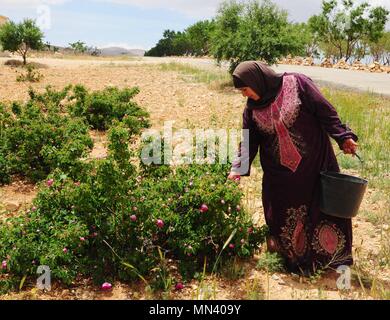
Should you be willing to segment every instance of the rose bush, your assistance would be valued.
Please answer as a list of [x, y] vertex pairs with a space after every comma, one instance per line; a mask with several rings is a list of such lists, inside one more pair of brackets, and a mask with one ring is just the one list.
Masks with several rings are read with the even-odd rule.
[[114, 120], [122, 121], [126, 123], [128, 128], [132, 130], [134, 134], [138, 134], [142, 128], [149, 127], [149, 122], [148, 120], [149, 114], [132, 100], [139, 92], [138, 88], [131, 88], [119, 89], [115, 87], [109, 87], [101, 91], [89, 92], [83, 85], [76, 85], [73, 90], [73, 94], [70, 98], [71, 102], [69, 106], [70, 113], [77, 117], [83, 117], [86, 121], [93, 129], [106, 130], [110, 128]]
[[35, 182], [46, 178], [49, 173], [58, 168], [75, 176], [82, 171], [82, 163], [80, 159], [88, 154], [94, 144], [88, 134], [88, 128], [81, 118], [74, 118], [62, 113], [58, 101], [58, 95], [65, 94], [52, 91], [49, 87], [45, 94], [39, 95], [30, 90], [30, 100], [25, 103], [14, 103], [10, 106], [2, 106], [0, 123], [1, 139], [0, 177], [1, 182], [6, 183], [10, 181], [10, 175], [17, 174], [26, 177]]
[[[18, 157], [7, 154], [6, 161], [12, 159], [11, 163], [21, 159], [27, 147], [16, 149], [16, 139], [12, 140], [9, 131], [16, 126], [21, 145], [27, 144], [31, 153], [31, 141], [24, 142], [21, 138], [33, 138], [20, 130], [19, 125], [29, 132], [31, 127], [23, 125], [33, 122], [35, 127], [43, 126], [38, 132], [51, 139], [39, 149], [38, 138], [32, 139], [44, 164], [50, 163], [40, 175], [39, 193], [32, 206], [24, 215], [0, 221], [0, 261], [5, 262], [0, 272], [7, 275], [8, 282], [0, 279], [0, 286], [7, 291], [11, 285], [15, 288], [25, 276], [34, 281], [39, 264], [51, 267], [53, 279], [70, 286], [80, 277], [92, 277], [98, 285], [117, 280], [130, 281], [144, 277], [155, 282], [153, 270], [161, 269], [161, 255], [175, 263], [184, 280], [203, 270], [205, 260], [208, 272], [213, 271], [218, 258], [217, 271], [227, 260], [237, 257], [250, 257], [264, 240], [267, 230], [253, 225], [250, 215], [240, 207], [242, 193], [237, 184], [226, 179], [231, 164], [177, 165], [146, 165], [138, 160], [142, 144], [137, 151], [129, 146], [136, 146], [140, 131], [148, 124], [133, 116], [114, 117], [98, 126], [111, 128], [108, 132], [109, 145], [107, 158], [78, 162], [84, 146], [88, 146], [85, 119], [99, 119], [94, 117], [88, 118], [84, 112], [89, 104], [79, 99], [102, 99], [100, 94], [86, 98], [89, 94], [85, 92], [71, 102], [72, 107], [82, 111], [72, 110], [71, 115], [66, 114], [67, 107], [61, 103], [69, 91], [55, 92], [50, 89], [43, 94], [32, 93], [31, 101], [25, 105], [15, 104], [12, 111], [2, 115], [2, 127], [7, 133], [7, 146], [13, 145]], [[122, 97], [125, 102], [131, 93], [115, 91], [116, 99]], [[72, 161], [64, 161], [67, 150], [74, 151]], [[36, 165], [31, 175], [37, 174]], [[74, 146], [75, 141], [80, 144], [79, 148]], [[137, 125], [130, 125], [134, 119]], [[63, 141], [51, 144], [61, 138]], [[80, 162], [80, 168], [73, 165]]]
[[133, 137], [123, 123], [109, 130], [110, 145], [108, 158], [91, 162], [88, 172], [76, 181], [59, 170], [51, 174], [48, 180], [41, 183], [39, 195], [34, 202], [34, 207], [26, 216], [10, 219], [0, 227], [0, 260], [7, 259], [8, 265], [6, 272], [19, 279], [26, 275], [35, 276], [37, 265], [45, 264], [51, 267], [53, 278], [69, 285], [79, 276], [94, 278], [97, 284], [110, 280], [134, 280], [140, 276], [148, 276], [160, 260], [158, 250], [163, 250], [165, 255], [176, 262], [183, 277], [189, 278], [202, 269], [205, 258], [207, 258], [207, 268], [210, 272], [223, 246], [232, 233], [236, 231], [229, 248], [222, 252], [222, 261], [233, 256], [250, 257], [264, 240], [266, 230], [254, 226], [248, 213], [240, 208], [242, 193], [234, 182], [226, 181], [229, 165], [190, 165], [174, 167], [160, 166], [158, 177], [154, 175], [157, 170], [141, 171], [131, 161], [136, 154], [128, 148], [128, 141]]
[[121, 122], [129, 129], [131, 134], [139, 134], [143, 128], [149, 127], [148, 113], [131, 100], [140, 91], [136, 88], [128, 89], [109, 88], [91, 93], [81, 85], [74, 87], [70, 85], [58, 91], [48, 86], [44, 92], [40, 93], [30, 89], [29, 93], [30, 99], [25, 103], [14, 102], [9, 107], [0, 103], [0, 183], [9, 183], [13, 174], [18, 174], [26, 177], [35, 182], [45, 179], [49, 173], [58, 168], [75, 179], [79, 176], [84, 175], [84, 164], [82, 160], [91, 150], [93, 143], [89, 135], [90, 127], [103, 130], [107, 129], [114, 123]]

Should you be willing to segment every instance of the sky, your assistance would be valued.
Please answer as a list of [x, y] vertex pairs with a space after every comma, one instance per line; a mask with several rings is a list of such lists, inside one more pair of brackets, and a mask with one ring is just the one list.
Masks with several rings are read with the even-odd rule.
[[[0, 0], [0, 15], [6, 16], [12, 20], [18, 22], [28, 17], [36, 20], [45, 33], [45, 40], [54, 45], [65, 46], [72, 42], [80, 40], [91, 46], [103, 47], [118, 46], [130, 49], [143, 49], [147, 50], [154, 46], [162, 36], [163, 31], [167, 29], [181, 31], [197, 21], [214, 17], [218, 8], [220, 0], [198, 0], [194, 1], [188, 0]], [[272, 0], [280, 7], [287, 10], [291, 21], [300, 22], [306, 21], [311, 16], [320, 12], [322, 0]], [[368, 0], [371, 5], [382, 5], [390, 9], [390, 0]]]

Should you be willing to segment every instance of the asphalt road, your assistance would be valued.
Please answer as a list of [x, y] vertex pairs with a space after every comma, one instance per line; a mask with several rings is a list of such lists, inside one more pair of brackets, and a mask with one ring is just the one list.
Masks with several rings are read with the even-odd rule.
[[[273, 67], [275, 71], [282, 73], [283, 72], [293, 72], [302, 73], [310, 77], [316, 82], [320, 84], [325, 84], [337, 87], [366, 92], [370, 92], [382, 95], [390, 96], [390, 74], [384, 73], [373, 73], [361, 71], [335, 69], [327, 68], [290, 65], [279, 65]], [[203, 68], [217, 68], [213, 60], [205, 59], [173, 58], [161, 58], [164, 59], [169, 59], [184, 63], [188, 63]], [[226, 65], [221, 68], [227, 69]]]

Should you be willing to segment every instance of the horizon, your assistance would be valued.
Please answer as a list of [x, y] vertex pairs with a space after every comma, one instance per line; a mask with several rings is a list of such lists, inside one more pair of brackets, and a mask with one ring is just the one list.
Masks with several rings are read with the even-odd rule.
[[[137, 49], [146, 51], [155, 46], [158, 41], [162, 38], [164, 30], [168, 29], [178, 31], [182, 31], [198, 21], [213, 18], [216, 14], [220, 0], [205, 0], [193, 1], [173, 0], [169, 1], [155, 0], [85, 0], [81, 1], [67, 0], [0, 0], [0, 15], [4, 15], [13, 21], [19, 22], [26, 18], [36, 19], [45, 35], [45, 40], [55, 46], [66, 47], [72, 42], [80, 41], [100, 49], [115, 47], [131, 50]], [[288, 12], [290, 21], [297, 22], [306, 22], [310, 16], [320, 13], [322, 0], [315, 0], [308, 2], [304, 0], [289, 1], [285, 0], [274, 0], [273, 2]], [[390, 10], [390, 0], [374, 0], [369, 2], [372, 6], [381, 5]], [[390, 30], [390, 20], [386, 28]]]

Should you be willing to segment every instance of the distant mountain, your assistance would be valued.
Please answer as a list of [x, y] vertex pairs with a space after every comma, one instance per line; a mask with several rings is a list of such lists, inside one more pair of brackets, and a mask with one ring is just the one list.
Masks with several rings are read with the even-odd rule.
[[101, 52], [101, 56], [120, 56], [124, 55], [131, 56], [144, 56], [144, 55], [146, 51], [145, 50], [137, 49], [127, 49], [119, 47], [108, 47], [106, 48], [99, 48], [99, 49]]

